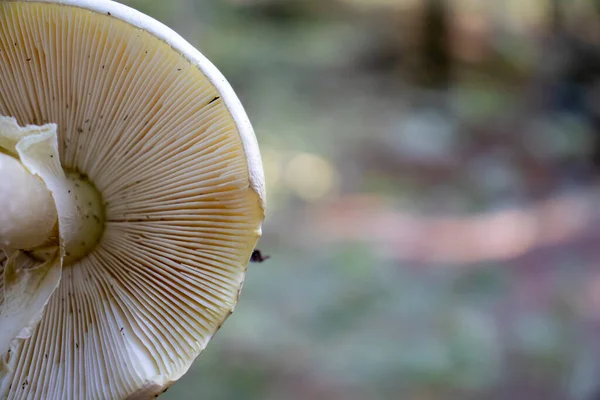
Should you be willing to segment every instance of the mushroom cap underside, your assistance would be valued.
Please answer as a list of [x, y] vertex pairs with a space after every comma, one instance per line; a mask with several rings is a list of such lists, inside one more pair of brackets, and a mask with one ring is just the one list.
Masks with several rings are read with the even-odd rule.
[[[43, 317], [28, 339], [14, 342], [9, 353], [0, 356], [0, 398], [29, 399], [85, 398], [90, 399], [146, 398], [158, 394], [184, 374], [234, 308], [242, 285], [248, 261], [259, 237], [264, 216], [264, 178], [256, 138], [240, 102], [225, 79], [210, 62], [178, 35], [158, 22], [123, 5], [109, 1], [0, 1], [0, 115], [15, 117], [21, 125], [57, 123], [58, 145], [63, 169], [89, 178], [101, 195], [105, 211], [104, 231], [98, 245], [85, 257], [63, 268], [61, 281], [45, 309]], [[4, 292], [0, 266], [0, 302]], [[6, 260], [0, 250], [0, 265]]]

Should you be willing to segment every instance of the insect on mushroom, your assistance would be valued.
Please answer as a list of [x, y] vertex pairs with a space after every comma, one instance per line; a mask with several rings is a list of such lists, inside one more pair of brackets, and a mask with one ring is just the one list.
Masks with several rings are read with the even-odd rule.
[[225, 78], [206, 58], [172, 30], [153, 19], [116, 2], [104, 0], [0, 0], [0, 227], [0, 399], [57, 400], [67, 397], [97, 399], [146, 399], [160, 394], [184, 374], [234, 308], [250, 260], [267, 258], [252, 252], [260, 236], [265, 207], [264, 175], [257, 141], [245, 111]]
[[252, 254], [250, 260], [252, 262], [262, 263], [270, 258], [271, 257], [267, 255], [263, 255], [260, 250], [256, 249], [252, 252]]

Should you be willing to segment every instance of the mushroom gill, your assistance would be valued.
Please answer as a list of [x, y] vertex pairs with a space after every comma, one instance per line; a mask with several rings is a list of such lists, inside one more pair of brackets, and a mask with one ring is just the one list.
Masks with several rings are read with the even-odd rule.
[[[60, 218], [67, 212], [71, 221], [98, 218], [100, 230], [81, 229], [72, 235], [84, 244], [77, 257], [68, 258], [69, 241], [62, 243], [60, 282], [28, 335], [11, 341], [10, 350], [0, 356], [0, 398], [23, 399], [101, 399], [146, 398], [161, 392], [185, 372], [234, 308], [244, 279], [246, 267], [260, 233], [264, 212], [264, 179], [256, 139], [241, 104], [223, 77], [206, 59], [172, 31], [148, 17], [111, 1], [45, 1], [0, 1], [0, 116], [14, 117], [20, 126], [56, 124], [57, 148], [63, 175], [86, 200], [72, 200], [61, 215], [62, 202], [52, 190]], [[5, 280], [7, 260], [0, 247], [0, 304], [9, 302]]]

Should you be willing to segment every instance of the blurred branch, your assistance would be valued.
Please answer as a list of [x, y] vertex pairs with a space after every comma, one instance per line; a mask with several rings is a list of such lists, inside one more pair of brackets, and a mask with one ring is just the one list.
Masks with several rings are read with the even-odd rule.
[[595, 226], [598, 219], [597, 207], [591, 196], [570, 195], [539, 202], [528, 207], [514, 208], [461, 217], [447, 216], [421, 216], [409, 212], [387, 208], [375, 197], [350, 197], [323, 208], [312, 219], [311, 232], [320, 232], [319, 240], [344, 241], [355, 240], [371, 242], [381, 247], [390, 257], [401, 260], [466, 264], [488, 261], [504, 261], [521, 257], [538, 250], [571, 246], [575, 243], [584, 244], [596, 243], [600, 238], [600, 230]]
[[447, 88], [450, 84], [451, 78], [450, 74], [451, 64], [451, 60], [448, 41], [449, 34], [447, 5], [445, 0], [426, 0], [424, 3], [422, 48], [422, 64], [419, 73], [425, 85], [433, 88], [442, 89]]

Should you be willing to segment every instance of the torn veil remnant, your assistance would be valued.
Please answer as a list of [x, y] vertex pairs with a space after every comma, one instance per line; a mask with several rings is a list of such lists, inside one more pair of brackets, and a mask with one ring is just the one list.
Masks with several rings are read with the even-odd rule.
[[264, 218], [264, 179], [258, 146], [248, 118], [229, 84], [211, 63], [173, 31], [141, 13], [112, 1], [82, 0], [0, 0], [0, 211], [0, 399], [98, 399], [147, 398], [159, 394], [184, 374], [233, 309]]

